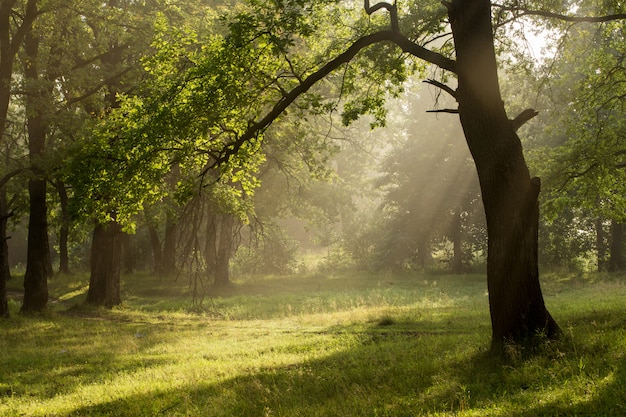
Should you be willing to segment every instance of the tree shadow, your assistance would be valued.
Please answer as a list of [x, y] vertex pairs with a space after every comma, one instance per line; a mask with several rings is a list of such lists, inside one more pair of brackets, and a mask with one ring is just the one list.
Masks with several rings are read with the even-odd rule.
[[[626, 395], [626, 368], [623, 360], [586, 378], [586, 384], [595, 386], [592, 394], [571, 399], [557, 396], [562, 385], [577, 378], [575, 366], [581, 347], [575, 352], [565, 341], [545, 347], [543, 351], [513, 359], [493, 356], [471, 336], [443, 331], [431, 331], [429, 324], [413, 323], [375, 324], [363, 330], [359, 342], [349, 348], [318, 359], [276, 367], [248, 369], [242, 375], [216, 382], [196, 383], [174, 389], [133, 396], [78, 408], [68, 415], [75, 416], [100, 415], [131, 415], [266, 416], [414, 416], [440, 413], [453, 415], [466, 411], [480, 414], [513, 416], [598, 415], [624, 415], [624, 399]], [[541, 375], [552, 372], [565, 372], [571, 368], [573, 375]], [[597, 361], [606, 361], [610, 355], [607, 351], [598, 356]], [[335, 326], [327, 331], [339, 332], [347, 330]], [[586, 315], [580, 322], [595, 319]], [[565, 362], [561, 367], [553, 364], [558, 361]]]

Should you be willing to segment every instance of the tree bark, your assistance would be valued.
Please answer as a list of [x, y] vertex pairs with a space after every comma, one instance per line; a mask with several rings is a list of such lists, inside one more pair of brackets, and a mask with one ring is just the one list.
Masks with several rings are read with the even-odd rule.
[[46, 182], [43, 169], [40, 165], [45, 146], [48, 129], [48, 123], [46, 119], [46, 104], [49, 100], [51, 94], [47, 87], [41, 87], [44, 80], [40, 76], [38, 67], [39, 51], [39, 39], [31, 31], [24, 37], [24, 49], [26, 57], [24, 68], [24, 74], [26, 82], [25, 104], [27, 116], [27, 126], [29, 145], [29, 158], [33, 176], [29, 181], [29, 213], [27, 259], [27, 265], [24, 280], [24, 298], [21, 313], [32, 313], [42, 311], [47, 307], [48, 296], [47, 279], [50, 275], [51, 266], [48, 239], [47, 206], [46, 199]]
[[610, 251], [608, 265], [608, 272], [617, 272], [626, 270], [626, 260], [624, 252], [624, 224], [617, 221], [613, 220], [611, 224], [611, 238]]
[[499, 87], [489, 0], [454, 0], [447, 5], [455, 44], [458, 81], [457, 97], [460, 119], [470, 151], [474, 159], [478, 173], [486, 217], [488, 234], [488, 248], [487, 273], [492, 330], [492, 349], [499, 350], [506, 342], [525, 343], [538, 334], [555, 337], [560, 333], [560, 329], [546, 309], [540, 287], [538, 269], [538, 196], [540, 189], [540, 182], [538, 178], [531, 179], [523, 155], [521, 143], [505, 111]]
[[122, 228], [116, 221], [110, 221], [105, 224], [97, 223], [94, 229], [93, 236], [91, 253], [90, 274], [90, 282], [87, 296], [86, 303], [98, 306], [112, 307], [121, 303], [120, 288], [121, 250], [121, 242]]
[[47, 234], [46, 181], [43, 179], [32, 179], [29, 181], [30, 211], [28, 230], [27, 257], [27, 265], [24, 280], [24, 297], [22, 306], [20, 312], [29, 314], [43, 311], [47, 308], [48, 294], [47, 280], [48, 276], [48, 264], [49, 252]]

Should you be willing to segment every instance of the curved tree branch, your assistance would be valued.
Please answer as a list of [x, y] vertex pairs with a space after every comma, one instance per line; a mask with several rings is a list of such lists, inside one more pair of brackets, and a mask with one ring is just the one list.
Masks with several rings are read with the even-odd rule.
[[370, 6], [370, 0], [364, 0], [364, 8], [367, 14], [370, 15], [379, 10], [383, 8], [387, 9], [390, 13], [391, 27], [393, 31], [399, 31], [398, 15], [397, 10], [397, 6], [395, 2], [393, 4], [385, 2], [378, 3], [373, 6]]
[[301, 95], [309, 90], [312, 86], [342, 65], [350, 61], [363, 49], [376, 43], [383, 42], [393, 42], [405, 52], [438, 66], [443, 69], [456, 73], [456, 62], [438, 53], [434, 52], [416, 44], [398, 32], [391, 30], [377, 32], [363, 37], [354, 42], [347, 50], [326, 64], [321, 68], [306, 78], [296, 87], [287, 93], [267, 114], [264, 118], [257, 122], [250, 123], [246, 131], [233, 142], [225, 146], [213, 163], [206, 167], [201, 174], [203, 178], [209, 170], [227, 161], [231, 156], [235, 155], [244, 144], [252, 140], [261, 132], [271, 125], [274, 120], [279, 117], [282, 112]]
[[505, 11], [517, 12], [516, 17], [529, 16], [536, 16], [560, 20], [568, 22], [581, 23], [598, 23], [626, 19], [626, 13], [622, 13], [600, 16], [573, 16], [540, 10], [532, 10], [521, 7], [508, 6], [496, 4], [495, 3], [491, 5]]

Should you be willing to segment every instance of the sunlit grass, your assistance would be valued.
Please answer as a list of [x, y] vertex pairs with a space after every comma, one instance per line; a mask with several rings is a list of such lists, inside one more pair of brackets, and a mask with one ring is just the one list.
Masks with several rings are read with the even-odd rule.
[[417, 276], [269, 277], [239, 282], [227, 289], [211, 290], [200, 306], [193, 305], [185, 280], [138, 275], [123, 278], [124, 305], [110, 311], [82, 306], [88, 280], [85, 276], [59, 277], [51, 281], [52, 310], [41, 317], [20, 317], [17, 302], [11, 302], [13, 318], [0, 322], [0, 416], [413, 416], [422, 415], [445, 416], [626, 415], [626, 346], [625, 315], [626, 287], [623, 280], [610, 277], [577, 278], [570, 286], [556, 280], [546, 283], [546, 303], [566, 334], [560, 342], [548, 342], [532, 355], [512, 345], [507, 360], [488, 355], [490, 328], [484, 276]]

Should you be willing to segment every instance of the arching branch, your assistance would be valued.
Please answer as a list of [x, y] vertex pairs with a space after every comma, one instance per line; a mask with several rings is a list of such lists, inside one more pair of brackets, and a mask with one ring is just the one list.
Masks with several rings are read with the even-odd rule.
[[306, 78], [296, 87], [283, 96], [266, 115], [263, 119], [257, 122], [250, 123], [246, 131], [233, 142], [225, 146], [220, 151], [214, 162], [204, 169], [201, 175], [203, 178], [209, 170], [229, 160], [231, 156], [236, 155], [240, 148], [247, 142], [251, 141], [267, 128], [292, 103], [301, 95], [307, 92], [312, 86], [342, 65], [350, 61], [363, 49], [376, 43], [383, 42], [393, 42], [405, 52], [438, 66], [443, 69], [456, 73], [456, 62], [442, 55], [416, 44], [396, 31], [389, 30], [375, 33], [361, 38], [356, 41], [344, 52], [326, 64], [317, 71]]
[[547, 11], [526, 9], [526, 8], [514, 6], [508, 6], [496, 4], [492, 4], [493, 7], [501, 8], [499, 9], [516, 13], [516, 17], [531, 16], [536, 16], [560, 20], [568, 22], [581, 23], [599, 23], [617, 20], [622, 20], [626, 19], [626, 13], [622, 13], [600, 16], [571, 16]]

